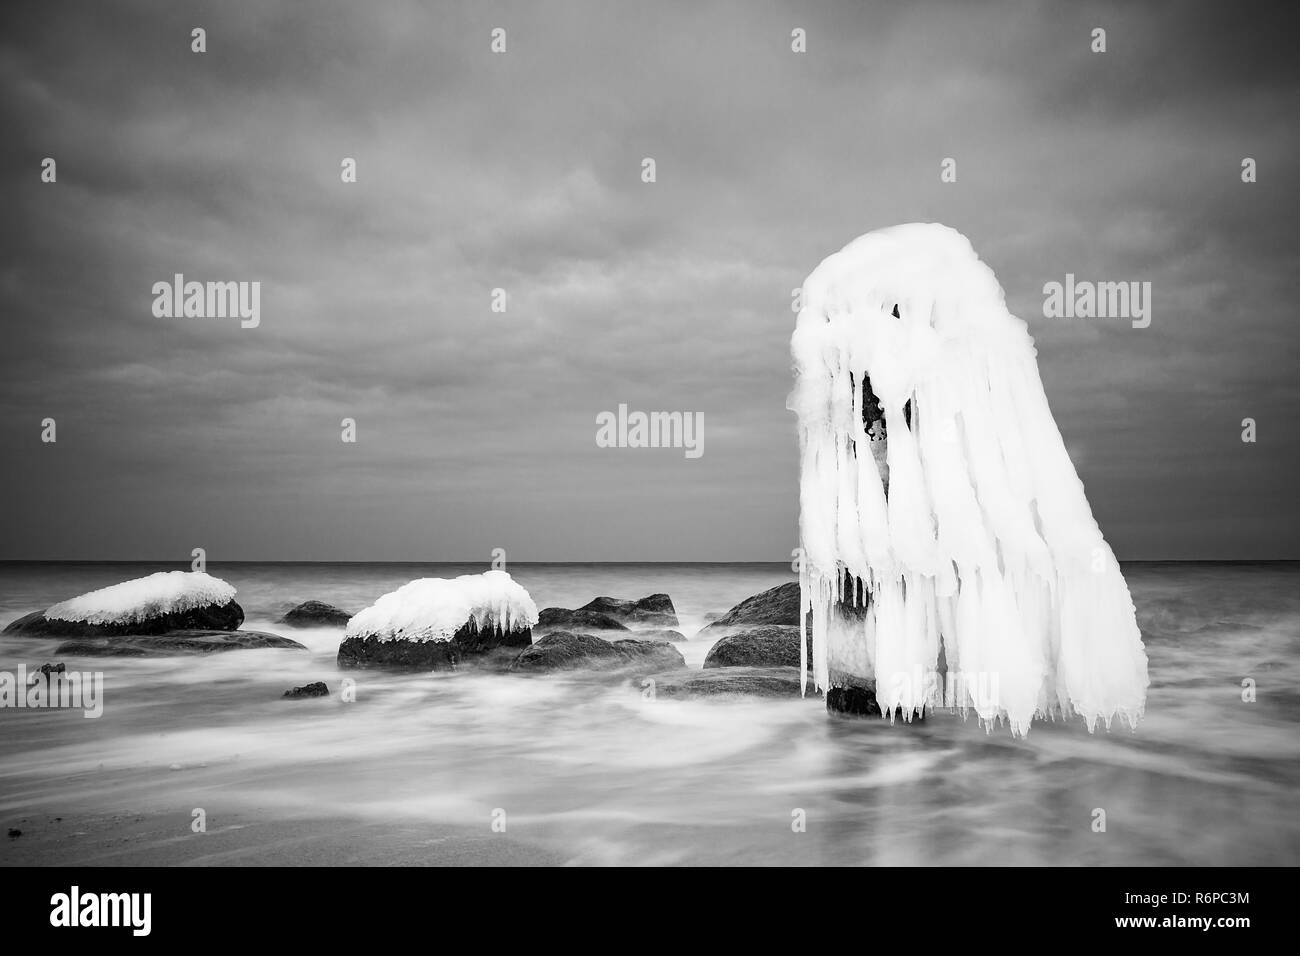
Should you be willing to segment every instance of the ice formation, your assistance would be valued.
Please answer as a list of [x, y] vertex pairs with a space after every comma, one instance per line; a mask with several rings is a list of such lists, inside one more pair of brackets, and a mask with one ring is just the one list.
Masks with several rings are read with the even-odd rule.
[[805, 621], [810, 610], [813, 677], [817, 689], [871, 681], [883, 713], [907, 715], [940, 705], [975, 712], [986, 725], [1005, 720], [1015, 734], [1025, 734], [1034, 716], [1080, 715], [1090, 730], [1119, 716], [1134, 727], [1144, 709], [1148, 667], [1130, 595], [1112, 551], [1102, 537], [1048, 406], [1026, 325], [1007, 311], [1001, 286], [962, 234], [939, 223], [912, 223], [868, 233], [823, 261], [805, 281], [792, 346], [796, 380], [788, 405], [798, 415], [801, 455], [801, 594]]
[[225, 604], [234, 599], [237, 590], [225, 581], [202, 572], [165, 571], [138, 578], [87, 593], [50, 607], [45, 613], [45, 618], [99, 624], [134, 624], [172, 613], [181, 613], [202, 607]]
[[451, 579], [427, 578], [415, 580], [379, 598], [374, 604], [352, 617], [346, 628], [345, 637], [377, 637], [382, 640], [447, 641], [473, 618], [478, 630], [516, 631], [535, 626], [539, 613], [528, 592], [505, 571], [493, 569], [481, 574], [464, 575]]

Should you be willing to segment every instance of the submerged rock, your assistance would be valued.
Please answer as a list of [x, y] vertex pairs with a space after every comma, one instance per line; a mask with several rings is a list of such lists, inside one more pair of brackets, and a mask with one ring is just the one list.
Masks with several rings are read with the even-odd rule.
[[627, 627], [617, 619], [602, 612], [585, 609], [572, 610], [563, 608], [545, 608], [540, 611], [536, 627], [538, 631], [580, 629], [584, 631], [600, 630], [627, 631]]
[[164, 656], [177, 653], [209, 653], [236, 650], [265, 648], [307, 650], [305, 646], [291, 639], [264, 632], [237, 630], [230, 631], [195, 629], [183, 629], [161, 634], [130, 634], [107, 637], [87, 637], [66, 642], [57, 648], [56, 653], [86, 656]]
[[672, 628], [677, 627], [679, 623], [672, 600], [667, 593], [656, 593], [635, 601], [622, 600], [609, 597], [597, 597], [578, 611], [592, 611], [605, 614], [625, 624], [649, 624]]
[[511, 666], [511, 670], [558, 670], [584, 667], [605, 666], [622, 662], [623, 657], [614, 647], [613, 642], [589, 634], [555, 631], [543, 637], [520, 653]]
[[703, 665], [705, 669], [736, 666], [789, 667], [798, 668], [800, 664], [800, 628], [796, 625], [764, 625], [755, 627], [750, 627], [725, 635], [716, 642], [710, 650]]
[[321, 601], [309, 600], [298, 605], [290, 610], [280, 619], [279, 623], [295, 627], [346, 626], [352, 615], [348, 612]]
[[827, 690], [825, 698], [827, 711], [836, 713], [859, 716], [880, 716], [882, 712], [875, 695], [874, 688], [865, 685], [854, 684], [843, 686], [832, 686]]
[[621, 638], [613, 641], [614, 647], [628, 659], [637, 663], [652, 662], [661, 667], [672, 666], [685, 667], [685, 658], [670, 642], [637, 638]]
[[[874, 681], [864, 679], [840, 672], [832, 672], [831, 679], [832, 683], [825, 694], [826, 708], [828, 712], [852, 717], [881, 717], [883, 713], [876, 696]], [[908, 717], [901, 708], [895, 708], [893, 717], [896, 722], [904, 722]], [[923, 721], [926, 714], [915, 710], [910, 716], [910, 721]]]
[[636, 639], [643, 640], [677, 642], [683, 642], [688, 639], [678, 631], [670, 628], [651, 628], [647, 629], [636, 629], [634, 632]]
[[684, 670], [680, 672], [656, 673], [635, 684], [644, 691], [651, 689], [644, 684], [646, 680], [652, 681], [653, 696], [673, 699], [727, 696], [752, 696], [786, 698], [797, 698], [801, 696], [799, 667], [747, 667], [739, 666], [714, 668], [702, 671]]
[[711, 632], [715, 634], [725, 629], [759, 625], [800, 625], [800, 588], [798, 582], [789, 582], [752, 596], [734, 607], [723, 616], [707, 625], [700, 633]]
[[668, 667], [685, 667], [685, 661], [679, 651], [668, 642], [633, 639], [606, 640], [589, 634], [557, 631], [545, 636], [518, 655], [509, 670], [517, 672], [544, 672], [562, 670], [589, 669], [603, 670], [642, 667], [657, 669]]
[[612, 630], [625, 630], [644, 625], [660, 628], [676, 628], [679, 623], [670, 595], [658, 593], [633, 601], [602, 596], [577, 609], [552, 607], [543, 609], [539, 614], [538, 630], [569, 630], [573, 631]]
[[295, 699], [312, 698], [329, 696], [329, 691], [327, 686], [324, 682], [318, 681], [301, 686], [297, 686], [286, 692], [282, 695], [284, 699]]

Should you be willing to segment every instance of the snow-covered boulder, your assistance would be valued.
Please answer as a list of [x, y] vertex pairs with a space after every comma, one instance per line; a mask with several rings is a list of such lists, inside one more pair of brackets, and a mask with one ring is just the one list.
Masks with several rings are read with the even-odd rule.
[[244, 611], [234, 599], [236, 589], [225, 581], [202, 572], [164, 571], [96, 590], [57, 604], [42, 612], [35, 612], [8, 624], [3, 633], [31, 636], [105, 638], [126, 635], [156, 635], [178, 630], [235, 631], [244, 621]]
[[386, 595], [350, 619], [337, 658], [340, 667], [394, 667], [418, 669], [455, 668], [466, 656], [481, 655], [499, 648], [522, 648], [531, 644], [532, 628], [538, 621], [538, 611], [529, 594], [504, 571], [492, 570], [476, 575], [465, 575], [452, 579], [427, 578], [415, 580]]

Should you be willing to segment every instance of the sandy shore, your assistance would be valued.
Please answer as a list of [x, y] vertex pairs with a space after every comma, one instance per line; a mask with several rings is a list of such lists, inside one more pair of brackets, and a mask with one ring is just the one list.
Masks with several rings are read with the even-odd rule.
[[158, 812], [143, 814], [5, 815], [4, 829], [20, 828], [22, 836], [0, 838], [0, 866], [84, 865], [89, 866], [372, 866], [509, 866], [554, 865], [565, 861], [560, 856], [507, 835], [437, 824], [371, 823], [343, 818], [287, 819], [260, 819], [249, 814], [226, 815], [202, 833], [193, 833], [188, 815]]

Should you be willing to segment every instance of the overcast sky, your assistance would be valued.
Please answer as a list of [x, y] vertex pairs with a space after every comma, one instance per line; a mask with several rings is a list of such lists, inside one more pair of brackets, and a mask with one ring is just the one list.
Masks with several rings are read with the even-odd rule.
[[[1121, 559], [1300, 557], [1296, 365], [1297, 23], [1261, 4], [767, 3], [21, 3], [5, 0], [0, 31], [5, 229], [0, 291], [0, 453], [3, 457], [1, 558], [186, 559], [194, 546], [214, 560], [485, 560], [499, 546], [514, 560], [785, 560], [797, 542], [797, 434], [784, 402], [790, 387], [791, 291], [822, 258], [863, 232], [900, 222], [937, 219], [967, 233], [1034, 334], [1048, 398], [1102, 528]], [[244, 330], [236, 320], [154, 318], [151, 286], [179, 272], [192, 279], [261, 281], [261, 326]], [[1043, 319], [1044, 282], [1079, 279], [1152, 282], [1153, 322]], [[596, 447], [596, 415], [618, 407], [703, 413], [705, 454]], [[1241, 159], [1256, 158], [1259, 182], [1241, 183]], [[207, 29], [207, 53], [191, 53], [191, 28]], [[357, 159], [358, 183], [341, 183], [342, 158]], [[42, 158], [57, 159], [57, 183], [41, 183]], [[957, 160], [957, 183], [939, 182], [944, 157]], [[342, 418], [356, 418], [358, 442], [340, 441]], [[1258, 443], [1240, 441], [1244, 417], [1257, 419]], [[507, 30], [506, 53], [489, 51], [492, 28]], [[1107, 53], [1089, 50], [1095, 26], [1107, 29]], [[509, 292], [507, 314], [489, 310], [496, 287]], [[57, 443], [41, 443], [43, 418], [57, 420]], [[656, 159], [657, 183], [641, 182], [642, 158]], [[790, 51], [793, 28], [807, 30], [807, 53]]]

